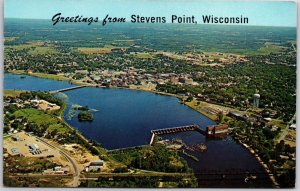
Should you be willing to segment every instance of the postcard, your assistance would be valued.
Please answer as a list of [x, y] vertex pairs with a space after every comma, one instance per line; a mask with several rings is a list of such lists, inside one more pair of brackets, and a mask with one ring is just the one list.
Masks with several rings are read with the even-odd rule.
[[294, 188], [296, 172], [296, 101], [297, 3], [292, 1], [210, 1], [190, 0], [186, 1], [150, 0], [83, 0], [5, 0], [4, 5], [4, 32], [3, 145], [3, 183], [5, 187], [59, 187], [102, 188]]

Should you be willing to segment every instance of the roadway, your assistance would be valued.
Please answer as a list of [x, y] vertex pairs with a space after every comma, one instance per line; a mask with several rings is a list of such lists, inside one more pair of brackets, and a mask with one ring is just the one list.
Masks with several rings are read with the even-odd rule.
[[78, 164], [74, 159], [60, 148], [56, 146], [51, 144], [44, 140], [40, 138], [35, 136], [35, 138], [42, 142], [53, 149], [58, 150], [60, 154], [64, 156], [70, 163], [73, 169], [74, 175], [73, 180], [72, 187], [78, 187], [79, 183], [79, 178], [80, 174]]
[[281, 133], [280, 137], [277, 139], [279, 143], [281, 140], [284, 140], [286, 136], [287, 135], [289, 130], [289, 126], [293, 123], [293, 121], [296, 117], [296, 112], [293, 117], [291, 119], [287, 124], [287, 126]]
[[63, 92], [67, 91], [81, 88], [86, 87], [86, 85], [82, 85], [80, 86], [76, 86], [62, 89], [51, 91], [49, 91], [49, 93], [54, 94], [59, 92]]

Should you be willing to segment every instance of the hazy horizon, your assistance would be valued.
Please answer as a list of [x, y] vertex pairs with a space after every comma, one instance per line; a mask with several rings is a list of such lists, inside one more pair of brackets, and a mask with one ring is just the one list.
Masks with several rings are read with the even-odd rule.
[[[241, 24], [223, 24], [217, 23], [209, 24], [205, 23], [191, 24], [186, 24], [172, 23], [166, 22], [168, 23], [132, 23], [129, 21], [124, 22], [127, 24], [129, 24], [130, 23], [134, 25], [173, 25], [179, 25], [186, 26], [188, 25], [193, 26], [200, 25], [219, 26], [234, 26], [253, 27], [270, 27], [289, 28], [297, 28], [297, 26], [278, 26], [260, 25]], [[52, 25], [53, 27], [51, 18], [47, 19], [48, 18], [15, 18], [12, 17], [8, 18], [4, 18], [4, 20], [8, 19], [25, 20], [44, 20], [51, 21], [51, 27]], [[65, 24], [63, 25], [72, 24], [80, 24], [87, 25], [87, 23], [78, 23], [80, 22], [74, 23], [66, 22], [62, 22], [57, 24], [58, 25]], [[101, 24], [101, 20], [100, 19], [98, 23], [94, 23], [88, 26], [102, 25]], [[123, 23], [111, 23], [107, 25], [113, 24], [111, 25], [120, 24], [125, 24]]]
[[62, 13], [62, 16], [67, 17], [73, 17], [78, 15], [82, 15], [85, 17], [98, 17], [101, 21], [108, 13], [110, 17], [123, 17], [130, 21], [130, 15], [134, 14], [147, 17], [164, 17], [168, 18], [172, 15], [182, 16], [185, 15], [186, 17], [194, 15], [198, 20], [198, 24], [203, 24], [200, 17], [203, 15], [213, 15], [217, 17], [240, 17], [241, 15], [249, 18], [249, 23], [242, 25], [265, 26], [297, 27], [297, 7], [295, 2], [261, 1], [257, 1], [253, 2], [249, 1], [197, 1], [193, 0], [185, 1], [173, 1], [171, 2], [167, 0], [156, 1], [144, 0], [139, 1], [129, 0], [124, 1], [118, 0], [107, 1], [101, 0], [88, 0], [84, 1], [80, 0], [66, 0], [62, 1], [58, 0], [44, 0], [46, 1], [30, 0], [25, 1], [19, 0], [6, 0], [4, 6], [4, 18], [37, 19], [50, 19], [57, 13]]

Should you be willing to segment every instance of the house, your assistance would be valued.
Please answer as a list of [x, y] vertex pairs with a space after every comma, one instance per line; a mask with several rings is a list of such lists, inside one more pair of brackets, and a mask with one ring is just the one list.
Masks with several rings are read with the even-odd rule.
[[296, 130], [296, 124], [291, 124], [289, 128], [295, 130]]
[[266, 127], [271, 127], [272, 126], [271, 119], [272, 118], [261, 118], [260, 120], [261, 124], [262, 124]]
[[171, 84], [175, 84], [175, 85], [179, 83], [177, 82], [179, 82], [177, 77], [175, 76], [171, 76], [170, 80]]
[[13, 137], [12, 135], [12, 140], [15, 141], [22, 141], [22, 140], [19, 136], [15, 135]]
[[17, 148], [13, 148], [11, 149], [12, 155], [20, 155], [20, 153], [18, 149]]
[[66, 174], [69, 173], [70, 170], [69, 167], [55, 166], [53, 169], [54, 172], [58, 172], [58, 173], [62, 172]]
[[34, 104], [39, 104], [40, 102], [40, 100], [35, 99], [30, 101], [30, 102]]
[[80, 74], [84, 74], [85, 75], [89, 74], [89, 71], [87, 70], [76, 70], [75, 73]]

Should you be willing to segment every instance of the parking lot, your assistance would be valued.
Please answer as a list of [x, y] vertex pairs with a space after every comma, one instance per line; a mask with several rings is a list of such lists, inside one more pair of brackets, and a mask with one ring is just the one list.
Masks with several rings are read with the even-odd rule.
[[67, 165], [69, 163], [68, 162], [57, 150], [53, 149], [44, 143], [35, 138], [34, 136], [29, 134], [25, 132], [20, 132], [15, 134], [8, 138], [4, 139], [4, 148], [6, 148], [8, 153], [11, 155], [18, 155], [26, 157], [43, 157], [52, 158], [52, 160], [58, 163], [63, 165]]

